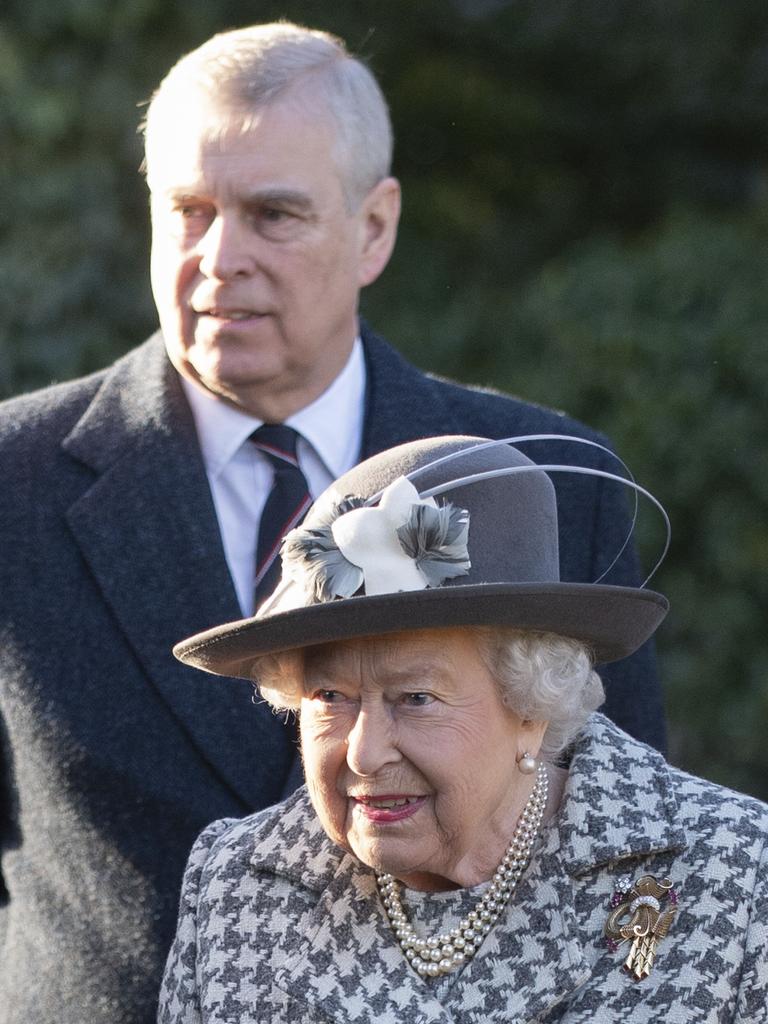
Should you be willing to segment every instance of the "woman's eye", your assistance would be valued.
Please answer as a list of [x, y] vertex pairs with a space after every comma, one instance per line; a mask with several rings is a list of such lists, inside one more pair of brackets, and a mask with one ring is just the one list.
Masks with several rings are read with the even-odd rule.
[[329, 689], [322, 689], [315, 691], [312, 695], [312, 699], [328, 704], [337, 703], [345, 698], [339, 691]]
[[412, 707], [419, 707], [428, 705], [433, 701], [433, 697], [428, 693], [418, 691], [404, 694], [402, 700], [405, 705]]

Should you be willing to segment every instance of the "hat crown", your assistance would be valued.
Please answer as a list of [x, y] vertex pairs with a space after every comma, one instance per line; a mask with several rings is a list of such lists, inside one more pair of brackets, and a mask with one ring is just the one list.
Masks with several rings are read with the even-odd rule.
[[[467, 573], [444, 581], [440, 587], [457, 587], [489, 583], [559, 582], [558, 522], [555, 490], [548, 475], [516, 449], [508, 445], [476, 449], [486, 439], [466, 436], [450, 436], [411, 442], [373, 456], [341, 477], [316, 501], [301, 529], [310, 529], [328, 521], [335, 507], [348, 498], [370, 499], [403, 477], [408, 477], [420, 494], [467, 477], [481, 477], [471, 483], [446, 489], [437, 499], [438, 506], [448, 502], [469, 513], [468, 550], [471, 565]], [[520, 467], [530, 467], [523, 471], [488, 478], [482, 475]], [[448, 461], [434, 463], [448, 455], [454, 456]]]

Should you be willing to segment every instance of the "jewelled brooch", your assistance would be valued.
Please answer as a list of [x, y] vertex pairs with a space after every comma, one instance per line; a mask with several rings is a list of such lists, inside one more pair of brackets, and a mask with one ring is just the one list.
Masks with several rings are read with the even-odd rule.
[[645, 875], [634, 882], [628, 877], [620, 878], [611, 900], [611, 911], [604, 927], [604, 933], [609, 949], [616, 951], [624, 941], [630, 941], [631, 945], [623, 967], [636, 980], [642, 980], [649, 975], [656, 955], [656, 944], [667, 935], [677, 911], [678, 895], [671, 880], [665, 877], [658, 880], [651, 875]]

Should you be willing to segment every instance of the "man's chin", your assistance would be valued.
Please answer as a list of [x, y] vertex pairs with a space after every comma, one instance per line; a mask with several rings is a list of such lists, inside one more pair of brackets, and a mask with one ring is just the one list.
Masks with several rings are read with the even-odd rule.
[[286, 371], [279, 359], [265, 359], [266, 353], [260, 353], [260, 358], [254, 358], [254, 353], [245, 349], [239, 350], [231, 348], [222, 352], [206, 351], [196, 358], [197, 353], [191, 351], [187, 365], [191, 376], [202, 388], [237, 405], [249, 405], [249, 396], [257, 396], [262, 393], [278, 393], [282, 389]]

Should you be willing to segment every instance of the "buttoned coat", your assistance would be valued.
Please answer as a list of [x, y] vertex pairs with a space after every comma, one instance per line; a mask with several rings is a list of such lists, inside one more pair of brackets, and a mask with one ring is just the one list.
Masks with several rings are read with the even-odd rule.
[[[531, 862], [509, 904], [474, 957], [461, 971], [442, 980], [423, 980], [412, 970], [398, 947], [377, 894], [373, 872], [327, 840], [303, 788], [282, 805], [238, 822], [215, 822], [201, 836], [191, 854], [184, 881], [177, 935], [165, 972], [158, 1024], [259, 1024], [276, 1021], [309, 1024], [493, 1024], [497, 1022], [580, 1024], [759, 1024], [768, 1020], [768, 806], [671, 769], [655, 751], [632, 740], [601, 715], [595, 715], [573, 753], [561, 809], [544, 828]], [[629, 947], [609, 948], [602, 933], [617, 888], [646, 874], [672, 879], [678, 907], [668, 935], [660, 941], [649, 977], [637, 982], [622, 968]]]
[[[300, 782], [293, 748], [280, 720], [252, 701], [246, 682], [215, 680], [174, 661], [170, 648], [180, 638], [240, 616], [190, 411], [159, 334], [104, 372], [6, 402], [0, 408], [0, 535], [3, 547], [0, 576], [0, 1024], [146, 1024], [154, 1018], [159, 980], [174, 930], [183, 865], [197, 833], [214, 818], [246, 815], [286, 796]], [[366, 330], [364, 337], [368, 384], [362, 457], [416, 437], [455, 433], [503, 436], [551, 431], [596, 437], [565, 417], [513, 399], [427, 378]], [[621, 547], [625, 520], [614, 491], [593, 479], [580, 488], [560, 483], [571, 524], [561, 540], [565, 576], [593, 580]], [[610, 686], [611, 713], [638, 735], [662, 743], [661, 700], [649, 650], [618, 666]], [[625, 558], [608, 579], [634, 583], [636, 568]], [[560, 461], [574, 453], [549, 450], [546, 457]]]

